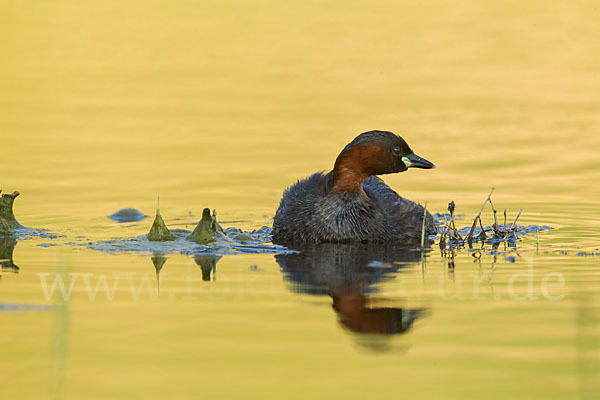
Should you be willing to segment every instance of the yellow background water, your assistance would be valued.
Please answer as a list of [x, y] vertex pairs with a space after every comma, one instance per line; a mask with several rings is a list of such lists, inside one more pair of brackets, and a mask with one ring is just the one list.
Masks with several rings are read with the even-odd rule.
[[[276, 398], [352, 398], [402, 396], [412, 398], [593, 398], [598, 389], [598, 257], [573, 257], [574, 252], [598, 249], [600, 151], [600, 8], [596, 1], [553, 2], [536, 1], [311, 2], [265, 1], [173, 2], [62, 1], [44, 2], [4, 0], [0, 5], [0, 189], [22, 192], [14, 207], [20, 222], [66, 236], [47, 249], [37, 245], [51, 240], [22, 240], [14, 251], [20, 274], [1, 273], [0, 302], [46, 304], [37, 273], [78, 272], [98, 274], [135, 273], [136, 279], [155, 275], [149, 257], [104, 254], [63, 244], [82, 234], [92, 240], [143, 234], [150, 222], [121, 226], [105, 216], [128, 205], [152, 215], [158, 195], [167, 225], [184, 215], [191, 224], [204, 207], [217, 208], [221, 221], [246, 229], [269, 225], [284, 187], [313, 171], [330, 169], [339, 150], [358, 133], [375, 128], [401, 133], [415, 151], [439, 167], [383, 177], [399, 193], [441, 212], [452, 199], [464, 215], [473, 215], [493, 185], [496, 205], [513, 215], [523, 207], [521, 222], [551, 225], [555, 230], [541, 235], [542, 243], [571, 251], [567, 256], [551, 252], [534, 257], [535, 239], [527, 239], [517, 264], [485, 259], [481, 272], [468, 254], [459, 254], [452, 282], [444, 259], [434, 252], [423, 284], [420, 268], [381, 285], [382, 297], [428, 303], [433, 311], [410, 334], [394, 339], [393, 351], [375, 355], [356, 345], [357, 338], [337, 325], [329, 298], [292, 294], [271, 255], [226, 256], [218, 262], [216, 282], [202, 283], [199, 269], [188, 256], [172, 255], [165, 264], [163, 285], [158, 299], [144, 292], [136, 302], [123, 285], [112, 302], [101, 295], [90, 302], [82, 285], [76, 285], [64, 330], [58, 312], [0, 313], [0, 393], [7, 398], [67, 398], [197, 398], [201, 397]], [[454, 293], [457, 283], [479, 273], [490, 275], [490, 285], [503, 295], [512, 274], [526, 271], [530, 258], [535, 265], [536, 289], [547, 272], [564, 274], [563, 300], [516, 301], [487, 295], [478, 301], [440, 296], [441, 286]], [[64, 361], [52, 351], [57, 335], [69, 338]]]

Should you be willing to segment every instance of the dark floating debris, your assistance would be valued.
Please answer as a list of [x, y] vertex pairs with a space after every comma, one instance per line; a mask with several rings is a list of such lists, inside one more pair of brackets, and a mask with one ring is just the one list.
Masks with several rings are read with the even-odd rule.
[[[496, 246], [501, 243], [506, 243], [513, 248], [519, 239], [519, 235], [523, 235], [551, 229], [549, 226], [523, 226], [516, 224], [522, 213], [521, 209], [512, 223], [507, 223], [507, 211], [504, 209], [504, 223], [499, 225], [498, 220], [497, 211], [495, 208], [491, 197], [494, 190], [494, 187], [484, 202], [479, 212], [475, 217], [471, 226], [460, 229], [457, 229], [455, 219], [455, 204], [453, 201], [449, 203], [448, 208], [450, 219], [448, 222], [447, 215], [436, 215], [441, 226], [439, 230], [439, 246], [443, 251], [447, 248], [451, 250], [461, 248], [467, 246], [472, 249], [474, 243], [489, 244]], [[487, 203], [489, 203], [493, 214], [494, 221], [493, 225], [484, 227], [482, 221], [481, 216]], [[506, 261], [515, 262], [512, 259]]]
[[123, 208], [109, 216], [109, 218], [119, 223], [134, 222], [141, 221], [148, 216], [138, 210], [134, 208]]

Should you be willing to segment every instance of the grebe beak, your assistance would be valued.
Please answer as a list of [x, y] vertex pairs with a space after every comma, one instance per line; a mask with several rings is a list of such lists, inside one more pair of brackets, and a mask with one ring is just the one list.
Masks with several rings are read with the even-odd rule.
[[434, 164], [427, 160], [413, 153], [407, 156], [402, 156], [402, 160], [407, 167], [408, 168], [413, 168], [432, 169], [437, 167]]

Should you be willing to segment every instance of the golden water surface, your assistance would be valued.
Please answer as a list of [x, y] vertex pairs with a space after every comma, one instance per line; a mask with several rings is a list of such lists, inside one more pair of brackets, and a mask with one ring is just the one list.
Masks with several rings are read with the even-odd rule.
[[[598, 254], [600, 226], [600, 7], [597, 1], [311, 1], [1, 1], [0, 8], [0, 189], [21, 192], [14, 206], [17, 217], [25, 226], [43, 228], [60, 237], [20, 240], [14, 250], [15, 269], [2, 270], [0, 284], [0, 397], [4, 399], [320, 398], [593, 399], [599, 395], [600, 258]], [[492, 186], [495, 206], [513, 217], [522, 208], [521, 224], [548, 225], [554, 229], [523, 239], [510, 263], [504, 254], [484, 254], [479, 262], [467, 251], [457, 253], [453, 271], [437, 249], [428, 254], [425, 268], [418, 262], [373, 284], [372, 306], [428, 310], [407, 332], [383, 338], [357, 333], [342, 323], [329, 295], [299, 293], [271, 254], [226, 255], [218, 261], [212, 281], [204, 281], [193, 256], [166, 254], [159, 293], [150, 254], [107, 254], [87, 248], [83, 243], [147, 233], [150, 220], [120, 225], [105, 217], [121, 207], [134, 207], [153, 215], [159, 195], [162, 214], [169, 226], [193, 225], [204, 207], [217, 208], [222, 225], [250, 229], [270, 224], [283, 189], [307, 173], [330, 169], [337, 154], [357, 133], [373, 129], [390, 130], [402, 135], [417, 153], [437, 164], [436, 170], [414, 170], [382, 178], [396, 191], [441, 213], [452, 199], [467, 226]], [[74, 284], [69, 299], [47, 293], [57, 275]], [[88, 290], [103, 279], [116, 290], [111, 298], [101, 286], [95, 298]], [[483, 223], [492, 223], [488, 209]]]

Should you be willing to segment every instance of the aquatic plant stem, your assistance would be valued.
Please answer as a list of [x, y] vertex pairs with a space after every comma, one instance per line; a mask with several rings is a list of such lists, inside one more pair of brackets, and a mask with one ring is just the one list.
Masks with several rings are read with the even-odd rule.
[[491, 197], [489, 197], [489, 202], [493, 212], [494, 219], [494, 223], [493, 228], [495, 236], [500, 238], [501, 237], [500, 235], [499, 228], [497, 220], [497, 211], [495, 208], [491, 199]]
[[470, 246], [471, 246], [473, 237], [474, 230], [476, 226], [478, 218], [480, 220], [480, 216], [484, 209], [486, 203], [489, 201], [494, 190], [494, 187], [492, 187], [491, 191], [482, 205], [480, 210], [476, 217], [475, 216], [474, 221], [470, 231], [467, 237]]
[[[444, 228], [442, 228], [442, 233], [440, 238], [440, 242], [439, 244], [442, 249], [446, 248], [445, 247], [445, 245], [446, 235], [447, 231], [444, 231]], [[446, 215], [444, 215], [444, 224], [448, 223], [447, 222]]]
[[478, 219], [481, 231], [480, 238], [481, 241], [485, 241], [487, 238], [485, 232], [485, 230], [483, 226], [482, 221], [480, 217], [476, 218]]
[[449, 207], [448, 208], [451, 214], [451, 224], [452, 230], [455, 236], [459, 241], [459, 243], [464, 244], [464, 240], [458, 231], [456, 227], [455, 216], [455, 204], [453, 200], [449, 205]]
[[510, 233], [513, 233], [516, 229], [516, 224], [518, 220], [521, 215], [522, 211], [522, 209], [520, 209], [518, 214], [511, 226], [511, 230]]
[[421, 244], [421, 249], [422, 251], [424, 247], [425, 235], [426, 218], [427, 212], [427, 201], [426, 201], [424, 206], [424, 210], [422, 224]]

